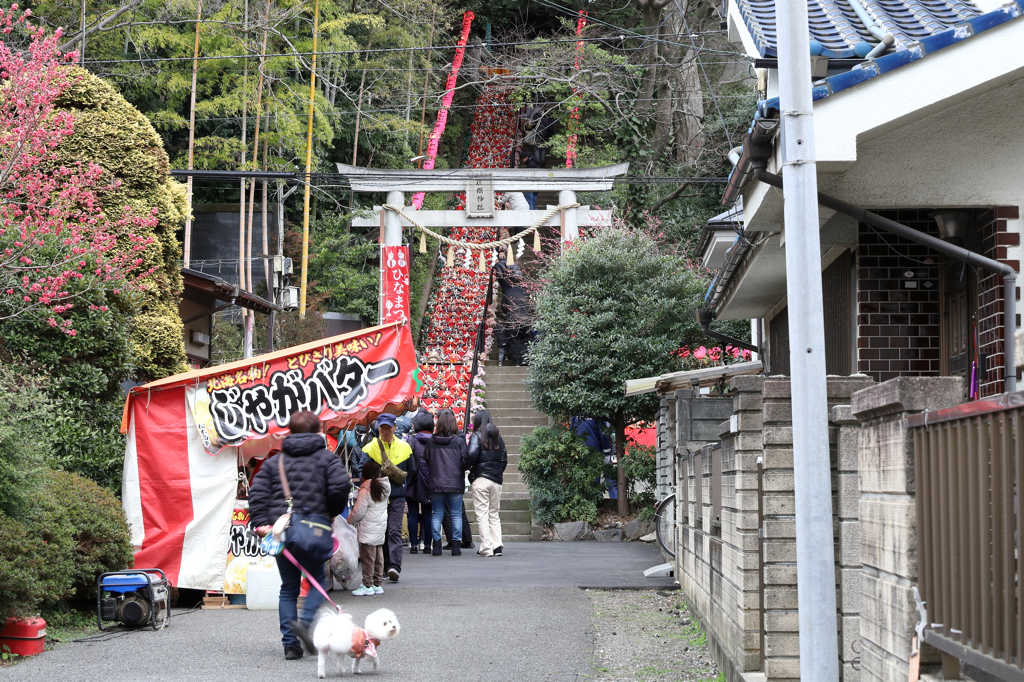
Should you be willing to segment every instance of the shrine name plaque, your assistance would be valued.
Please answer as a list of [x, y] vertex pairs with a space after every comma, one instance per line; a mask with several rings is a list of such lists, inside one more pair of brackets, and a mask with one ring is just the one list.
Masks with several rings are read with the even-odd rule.
[[494, 207], [494, 192], [492, 179], [488, 176], [478, 178], [471, 178], [468, 183], [466, 191], [466, 209], [468, 218], [488, 218], [493, 217]]

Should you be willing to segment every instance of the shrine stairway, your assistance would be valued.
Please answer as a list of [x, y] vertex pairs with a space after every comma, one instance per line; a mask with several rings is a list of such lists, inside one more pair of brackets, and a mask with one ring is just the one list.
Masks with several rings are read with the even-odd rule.
[[[423, 328], [423, 349], [421, 364], [424, 387], [423, 403], [433, 414], [447, 406], [454, 411], [461, 425], [465, 415], [469, 378], [477, 329], [482, 315], [489, 276], [488, 272], [479, 272], [479, 253], [465, 249], [455, 252], [453, 266], [440, 267], [432, 287]], [[510, 85], [499, 81], [487, 85], [478, 99], [472, 125], [466, 166], [472, 168], [508, 168], [515, 132], [517, 112], [515, 107], [507, 106]], [[447, 236], [463, 241], [474, 242], [492, 241], [495, 237], [493, 228], [470, 226], [450, 229]], [[488, 334], [475, 385], [474, 405], [482, 405], [484, 385], [483, 361], [491, 347], [494, 309], [492, 305], [488, 322]], [[440, 253], [443, 259], [447, 253], [446, 248]]]
[[[443, 267], [435, 279], [428, 304], [421, 367], [425, 385], [423, 403], [433, 414], [445, 407], [451, 407], [461, 422], [465, 415], [466, 400], [476, 332], [483, 309], [489, 273], [478, 273], [479, 253], [455, 252], [453, 267]], [[531, 540], [531, 516], [528, 490], [518, 471], [520, 437], [540, 424], [547, 424], [547, 418], [533, 410], [523, 384], [528, 369], [524, 367], [487, 367], [485, 388], [484, 363], [492, 349], [494, 316], [500, 298], [497, 294], [490, 310], [485, 348], [480, 358], [472, 405], [488, 407], [503, 436], [508, 453], [508, 467], [505, 472], [500, 510], [504, 543]], [[516, 123], [516, 108], [505, 105], [510, 91], [505, 85], [494, 83], [486, 87], [478, 101], [471, 130], [467, 168], [508, 168]], [[469, 227], [450, 230], [447, 236], [466, 241], [489, 241], [495, 238], [493, 229]], [[471, 493], [464, 496], [475, 540], [478, 531]]]

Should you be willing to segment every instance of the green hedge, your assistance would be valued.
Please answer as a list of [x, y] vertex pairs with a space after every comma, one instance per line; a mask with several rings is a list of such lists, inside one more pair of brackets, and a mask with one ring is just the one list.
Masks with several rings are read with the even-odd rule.
[[60, 600], [89, 598], [95, 595], [95, 581], [100, 573], [129, 567], [133, 561], [129, 527], [119, 502], [113, 494], [86, 478], [69, 472], [49, 471], [43, 475], [43, 483], [28, 493], [28, 509], [17, 517], [0, 514], [0, 623], [11, 615], [30, 616]]
[[599, 501], [603, 498], [604, 486], [600, 480], [604, 464], [603, 453], [588, 447], [578, 436], [561, 426], [535, 428], [533, 433], [523, 437], [518, 467], [530, 489], [531, 504], [539, 521], [546, 523], [570, 521], [596, 521]]
[[656, 488], [656, 452], [654, 447], [635, 444], [627, 441], [626, 454], [623, 460], [623, 465], [629, 497], [630, 508], [643, 518], [649, 518], [653, 516], [656, 502], [655, 494]]

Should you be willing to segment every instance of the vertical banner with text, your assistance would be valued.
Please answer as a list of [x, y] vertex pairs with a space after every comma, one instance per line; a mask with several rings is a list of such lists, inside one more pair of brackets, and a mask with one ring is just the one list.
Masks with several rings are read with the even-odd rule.
[[410, 275], [409, 252], [407, 246], [381, 246], [381, 272], [380, 325], [410, 319], [410, 294], [409, 289]]

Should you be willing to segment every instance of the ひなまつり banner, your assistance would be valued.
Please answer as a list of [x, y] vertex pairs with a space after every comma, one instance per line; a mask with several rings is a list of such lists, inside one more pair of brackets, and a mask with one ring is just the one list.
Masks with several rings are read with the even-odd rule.
[[[332, 425], [342, 427], [410, 401], [416, 394], [418, 369], [409, 324], [384, 325], [287, 349], [259, 357], [175, 376], [133, 390], [135, 400], [143, 399], [146, 391], [177, 385], [184, 386], [187, 406], [191, 412], [204, 448], [213, 455], [225, 446], [242, 446], [247, 456], [275, 449], [275, 442], [287, 435], [290, 416], [298, 411], [311, 410], [319, 416], [325, 431]], [[251, 441], [264, 439], [274, 437], [257, 449]]]

